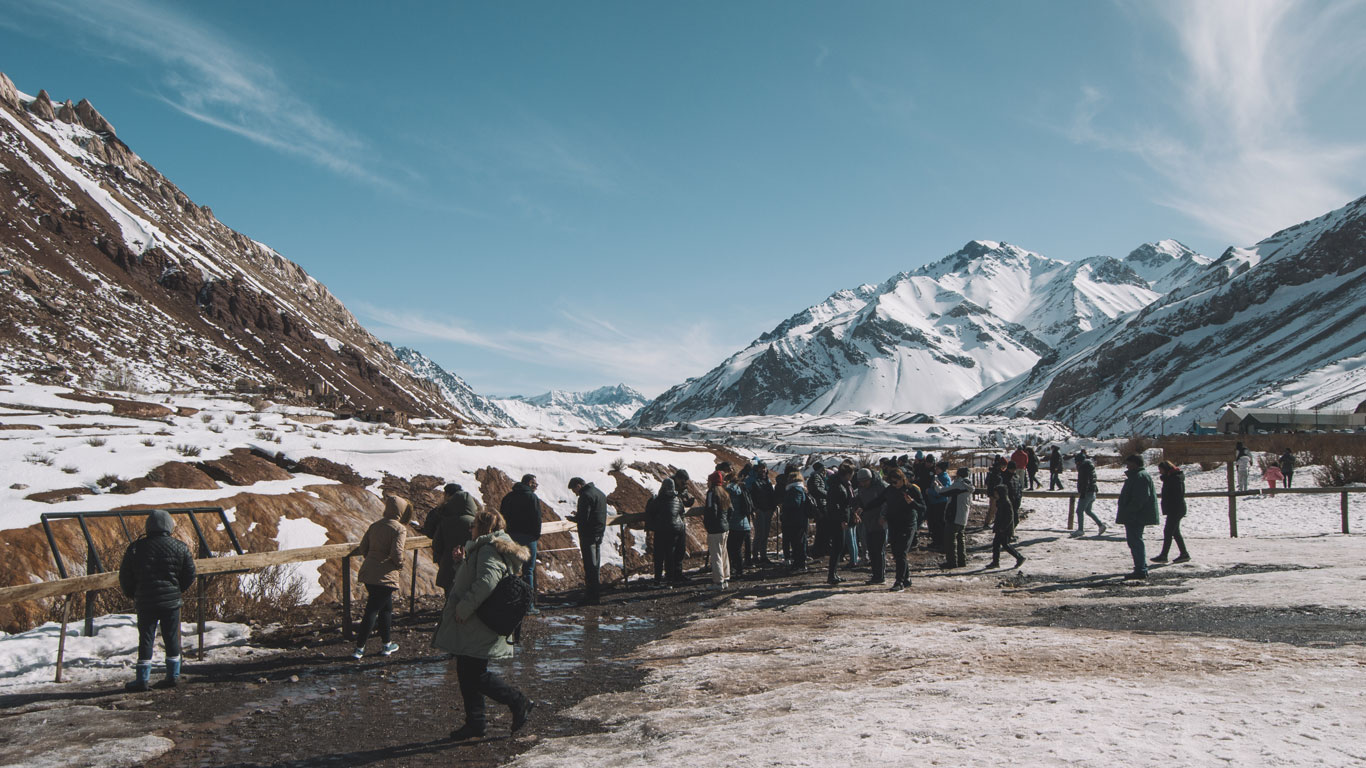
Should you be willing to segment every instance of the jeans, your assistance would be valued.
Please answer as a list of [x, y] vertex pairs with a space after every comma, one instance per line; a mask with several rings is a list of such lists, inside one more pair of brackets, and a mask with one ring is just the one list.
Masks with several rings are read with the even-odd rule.
[[728, 532], [708, 533], [708, 554], [712, 575], [712, 583], [719, 585], [729, 580], [730, 575], [729, 554], [727, 548]]
[[528, 583], [530, 587], [533, 601], [534, 602], [536, 591], [535, 573], [537, 560], [538, 548], [538, 538], [513, 536], [513, 540], [517, 543], [527, 547], [529, 550], [529, 559], [522, 569], [522, 576]]
[[488, 671], [488, 659], [459, 655], [454, 658], [459, 687], [464, 706], [466, 724], [474, 726], [481, 730], [486, 726], [485, 696], [510, 707], [514, 707], [523, 703], [526, 697], [495, 674]]
[[1143, 538], [1145, 526], [1140, 524], [1125, 524], [1126, 537], [1131, 553], [1134, 565], [1134, 573], [1146, 575], [1148, 571], [1146, 557], [1145, 545]]
[[808, 523], [805, 517], [789, 518], [783, 520], [783, 532], [785, 547], [790, 553], [791, 564], [793, 568], [800, 568], [805, 567], [807, 550], [806, 545], [806, 538]]
[[1049, 490], [1059, 490], [1065, 488], [1062, 482], [1060, 473], [1056, 472], [1050, 472], [1050, 479]]
[[754, 523], [754, 548], [759, 559], [767, 560], [771, 525], [773, 510], [760, 510], [755, 514]]
[[851, 566], [858, 563], [859, 559], [860, 546], [859, 542], [864, 538], [865, 526], [861, 522], [855, 526], [850, 526], [845, 533], [845, 547], [849, 556]]
[[137, 611], [138, 638], [138, 661], [148, 663], [152, 659], [157, 628], [159, 623], [167, 659], [173, 659], [181, 657], [180, 617], [180, 607], [167, 610], [147, 612]]
[[966, 555], [965, 526], [954, 523], [952, 526], [953, 530], [952, 535], [952, 545], [947, 555], [947, 562], [956, 567], [964, 567], [966, 564]]
[[836, 575], [836, 570], [842, 558], [844, 545], [847, 538], [847, 532], [841, 524], [832, 524], [829, 543], [830, 547], [829, 555], [828, 578], [833, 579]]
[[580, 541], [580, 549], [583, 561], [586, 596], [590, 599], [597, 599], [600, 592], [600, 581], [599, 583], [601, 533], [586, 539], [581, 536]]
[[727, 542], [728, 559], [735, 575], [743, 575], [745, 566], [749, 559], [749, 531], [742, 529], [728, 531]]
[[1077, 510], [1077, 533], [1084, 533], [1085, 519], [1088, 515], [1095, 522], [1098, 528], [1103, 526], [1100, 520], [1092, 511], [1096, 497], [1096, 491], [1087, 491], [1081, 495]]
[[393, 608], [392, 598], [397, 590], [393, 587], [366, 584], [368, 595], [364, 613], [356, 638], [355, 646], [359, 648], [363, 647], [378, 623], [379, 635], [385, 645], [391, 641], [392, 614]]
[[1165, 520], [1163, 535], [1163, 545], [1160, 555], [1166, 558], [1173, 540], [1177, 544], [1180, 554], [1187, 555], [1187, 549], [1180, 531], [1180, 525], [1183, 515], [1168, 515]]
[[886, 530], [881, 528], [867, 528], [866, 533], [867, 555], [872, 571], [871, 580], [879, 583], [885, 580], [885, 551], [887, 540]]

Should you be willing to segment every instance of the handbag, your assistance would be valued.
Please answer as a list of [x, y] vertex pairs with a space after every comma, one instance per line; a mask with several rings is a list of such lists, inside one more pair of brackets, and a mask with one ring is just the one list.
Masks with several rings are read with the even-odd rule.
[[517, 632], [533, 601], [531, 586], [517, 573], [509, 573], [501, 579], [490, 594], [476, 609], [476, 614], [482, 622], [497, 634], [503, 636], [512, 636]]

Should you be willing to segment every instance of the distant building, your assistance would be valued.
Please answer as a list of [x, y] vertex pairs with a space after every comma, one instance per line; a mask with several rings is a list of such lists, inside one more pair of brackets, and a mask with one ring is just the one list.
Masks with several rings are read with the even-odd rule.
[[1320, 430], [1356, 429], [1366, 427], [1366, 413], [1354, 413], [1350, 411], [1331, 410], [1280, 409], [1260, 408], [1228, 408], [1221, 416], [1217, 423], [1219, 434], [1243, 434], [1261, 432], [1288, 432]]

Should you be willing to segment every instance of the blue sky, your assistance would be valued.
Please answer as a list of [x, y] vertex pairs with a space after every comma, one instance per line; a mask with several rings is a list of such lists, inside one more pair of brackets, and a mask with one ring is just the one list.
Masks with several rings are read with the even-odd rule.
[[1003, 240], [1064, 260], [1125, 253], [1143, 242], [1172, 237], [1212, 257], [1366, 194], [1366, 3], [1273, 1], [825, 2], [159, 3], [0, 0], [0, 66], [24, 92], [93, 101], [131, 147], [232, 228], [271, 245], [321, 279], [382, 339], [419, 348], [486, 394], [528, 394], [625, 382], [651, 394], [706, 370], [777, 322], [841, 288], [878, 281], [949, 254], [971, 239]]

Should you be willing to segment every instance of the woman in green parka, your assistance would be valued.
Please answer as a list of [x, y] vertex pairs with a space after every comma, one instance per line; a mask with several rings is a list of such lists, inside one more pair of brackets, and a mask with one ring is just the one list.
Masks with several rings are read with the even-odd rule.
[[508, 706], [512, 714], [511, 731], [515, 733], [524, 726], [534, 705], [532, 700], [488, 670], [489, 660], [512, 657], [512, 646], [509, 637], [498, 635], [479, 618], [475, 612], [507, 574], [518, 574], [530, 557], [530, 549], [513, 541], [505, 532], [505, 520], [497, 511], [485, 510], [476, 515], [471, 534], [472, 540], [465, 546], [465, 557], [455, 575], [442, 618], [433, 641], [433, 646], [455, 655], [456, 672], [465, 710], [465, 724], [450, 734], [450, 739], [459, 740], [482, 737], [486, 731], [485, 696]]

